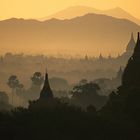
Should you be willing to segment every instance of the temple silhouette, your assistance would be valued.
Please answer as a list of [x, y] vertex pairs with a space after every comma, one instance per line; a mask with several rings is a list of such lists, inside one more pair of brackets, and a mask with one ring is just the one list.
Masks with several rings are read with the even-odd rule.
[[50, 87], [48, 76], [48, 74], [46, 70], [45, 79], [45, 80], [43, 88], [41, 91], [39, 100], [45, 100], [43, 99], [53, 98], [53, 93]]
[[130, 58], [132, 56], [136, 43], [134, 39], [134, 36], [132, 32], [131, 35], [131, 36], [129, 41], [126, 47], [126, 50], [124, 54], [122, 55], [125, 56], [126, 58]]
[[124, 73], [122, 77], [122, 85], [126, 87], [127, 88], [134, 87], [132, 88], [136, 87], [134, 88], [140, 88], [140, 41], [139, 32], [138, 35], [136, 46], [134, 50], [134, 52], [132, 56], [132, 58], [131, 56], [126, 67], [124, 71]]
[[[135, 46], [134, 51], [132, 55], [128, 61], [128, 63], [122, 75], [121, 82], [122, 80], [122, 83], [120, 87], [118, 87], [118, 91], [116, 92], [112, 92], [109, 97], [108, 103], [103, 107], [102, 111], [108, 114], [113, 114], [110, 116], [124, 115], [127, 113], [131, 114], [133, 116], [137, 116], [138, 118], [138, 113], [140, 109], [140, 72], [140, 33], [138, 33], [137, 41]], [[140, 118], [140, 113], [139, 116]], [[122, 73], [121, 71], [120, 73]]]
[[40, 93], [40, 96], [38, 100], [30, 101], [29, 100], [29, 104], [28, 108], [30, 109], [34, 109], [34, 110], [47, 107], [48, 106], [55, 104], [55, 100], [53, 94], [53, 93], [50, 86], [48, 76], [48, 72], [46, 71], [45, 77], [45, 81], [42, 89]]
[[128, 52], [132, 53], [135, 47], [136, 43], [134, 39], [133, 33], [131, 33], [131, 37], [126, 49], [126, 52]]

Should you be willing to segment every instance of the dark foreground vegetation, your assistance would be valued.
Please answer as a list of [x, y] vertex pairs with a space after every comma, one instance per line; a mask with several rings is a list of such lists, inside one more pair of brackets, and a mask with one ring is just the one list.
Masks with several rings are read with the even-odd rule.
[[[116, 110], [108, 108], [108, 110], [104, 109], [103, 111], [96, 112], [94, 107], [90, 106], [84, 111], [74, 106], [70, 106], [62, 102], [57, 99], [51, 99], [40, 103], [40, 101], [32, 102], [28, 109], [18, 108], [10, 113], [0, 113], [0, 135], [2, 139], [9, 139], [18, 140], [18, 139], [22, 140], [29, 139], [45, 140], [49, 139], [50, 140], [65, 139], [63, 140], [80, 139], [111, 140], [130, 140], [134, 139], [135, 140], [140, 139], [140, 133], [139, 135], [140, 129], [140, 112], [134, 112], [138, 115], [133, 114], [134, 109], [127, 112], [123, 110], [118, 110], [121, 108], [116, 109]], [[108, 113], [108, 111], [111, 112], [112, 113]]]

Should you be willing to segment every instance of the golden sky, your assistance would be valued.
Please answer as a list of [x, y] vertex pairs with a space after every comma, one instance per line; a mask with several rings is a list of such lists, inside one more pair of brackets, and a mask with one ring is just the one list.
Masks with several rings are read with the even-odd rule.
[[100, 9], [106, 9], [111, 8], [118, 7], [122, 8], [130, 13], [136, 17], [140, 19], [140, 0], [0, 0], [0, 20], [5, 19], [13, 17], [22, 18], [41, 18], [47, 16], [65, 8], [72, 6], [78, 5], [82, 5], [89, 6]]

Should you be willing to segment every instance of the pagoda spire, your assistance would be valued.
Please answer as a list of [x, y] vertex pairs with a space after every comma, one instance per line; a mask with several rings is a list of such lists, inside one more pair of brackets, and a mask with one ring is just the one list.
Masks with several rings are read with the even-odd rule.
[[137, 59], [140, 59], [140, 33], [138, 31], [138, 34], [136, 46], [134, 50], [134, 53], [132, 57], [134, 60], [137, 56]]
[[139, 43], [140, 39], [140, 32], [138, 32], [137, 43]]
[[138, 32], [137, 42], [135, 47], [134, 52], [132, 56], [129, 60], [127, 65], [123, 74], [122, 81], [122, 85], [129, 88], [130, 87], [140, 87], [140, 35]]
[[40, 95], [40, 99], [44, 99], [53, 98], [53, 93], [50, 86], [48, 76], [47, 67], [46, 69], [45, 80], [44, 85], [41, 91]]
[[138, 31], [138, 42], [140, 39], [140, 33]]

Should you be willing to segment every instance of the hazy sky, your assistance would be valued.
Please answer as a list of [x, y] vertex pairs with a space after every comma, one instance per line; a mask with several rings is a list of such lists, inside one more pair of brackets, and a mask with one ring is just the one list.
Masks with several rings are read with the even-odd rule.
[[140, 0], [0, 0], [0, 19], [5, 19], [13, 17], [24, 18], [41, 18], [45, 16], [47, 16], [58, 11], [71, 6], [80, 5], [84, 5], [89, 6], [100, 9], [106, 9], [116, 7], [120, 7], [127, 11], [136, 17], [140, 19]]

